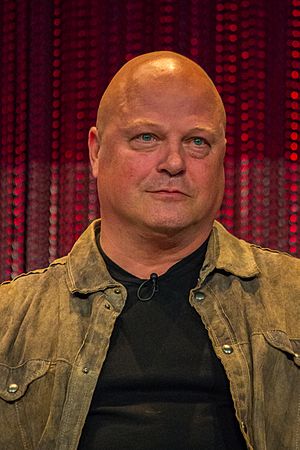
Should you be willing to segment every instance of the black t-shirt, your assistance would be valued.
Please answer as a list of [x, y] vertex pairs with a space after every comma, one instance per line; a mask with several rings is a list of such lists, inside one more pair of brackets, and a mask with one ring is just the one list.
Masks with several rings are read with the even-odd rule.
[[130, 450], [186, 450], [203, 449], [207, 450], [228, 449], [232, 450], [247, 449], [235, 416], [228, 381], [221, 363], [214, 352], [206, 330], [199, 316], [190, 305], [188, 299], [190, 290], [196, 285], [199, 272], [204, 260], [207, 245], [206, 241], [199, 249], [176, 264], [158, 279], [158, 292], [147, 302], [140, 301], [137, 296], [137, 291], [143, 280], [137, 278], [123, 270], [102, 253], [109, 271], [114, 279], [118, 280], [127, 288], [128, 296], [123, 312], [118, 319], [113, 332], [108, 353], [98, 381], [80, 441], [79, 449]]

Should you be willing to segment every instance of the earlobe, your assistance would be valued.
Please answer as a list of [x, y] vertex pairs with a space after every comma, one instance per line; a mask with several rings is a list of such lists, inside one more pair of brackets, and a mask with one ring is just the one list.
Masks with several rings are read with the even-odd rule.
[[96, 178], [98, 175], [98, 164], [100, 145], [100, 141], [97, 128], [95, 126], [90, 128], [88, 137], [89, 157], [93, 176]]

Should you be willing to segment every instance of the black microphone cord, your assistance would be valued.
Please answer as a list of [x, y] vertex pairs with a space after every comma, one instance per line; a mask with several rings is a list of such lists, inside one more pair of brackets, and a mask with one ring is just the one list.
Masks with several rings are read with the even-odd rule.
[[[144, 281], [139, 287], [137, 291], [137, 296], [139, 300], [144, 302], [152, 299], [156, 292], [158, 292], [158, 276], [155, 272], [150, 275], [150, 279]], [[145, 296], [150, 290], [150, 294]], [[143, 293], [142, 291], [144, 291], [144, 295]]]

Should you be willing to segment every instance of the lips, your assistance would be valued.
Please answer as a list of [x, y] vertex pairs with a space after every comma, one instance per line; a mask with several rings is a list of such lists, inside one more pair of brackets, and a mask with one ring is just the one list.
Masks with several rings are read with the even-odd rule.
[[182, 199], [182, 198], [187, 196], [188, 195], [179, 190], [167, 189], [160, 189], [158, 190], [152, 191], [148, 191], [149, 193], [154, 195], [155, 197], [165, 199]]
[[153, 191], [151, 192], [156, 193], [161, 193], [159, 192], [166, 193], [171, 193], [169, 194], [175, 193], [184, 194], [183, 192], [178, 190], [174, 190], [160, 189], [161, 190]]
[[173, 194], [177, 194], [188, 195], [187, 193], [179, 189], [175, 188], [165, 188], [161, 187], [163, 188], [149, 189], [147, 189], [147, 192], [152, 193], [160, 193]]

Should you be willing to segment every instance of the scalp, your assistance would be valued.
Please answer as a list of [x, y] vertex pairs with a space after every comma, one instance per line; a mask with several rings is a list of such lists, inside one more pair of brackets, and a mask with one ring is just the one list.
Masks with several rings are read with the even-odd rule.
[[190, 90], [193, 89], [204, 96], [208, 100], [208, 104], [214, 108], [225, 128], [226, 115], [223, 103], [212, 81], [204, 70], [194, 62], [188, 58], [175, 52], [165, 51], [159, 51], [141, 55], [127, 62], [117, 73], [113, 78], [104, 93], [100, 102], [97, 117], [97, 126], [100, 137], [106, 125], [112, 116], [118, 114], [130, 107], [130, 103], [135, 99], [137, 93], [150, 83], [154, 83], [163, 90], [170, 83], [178, 83], [178, 89]]

